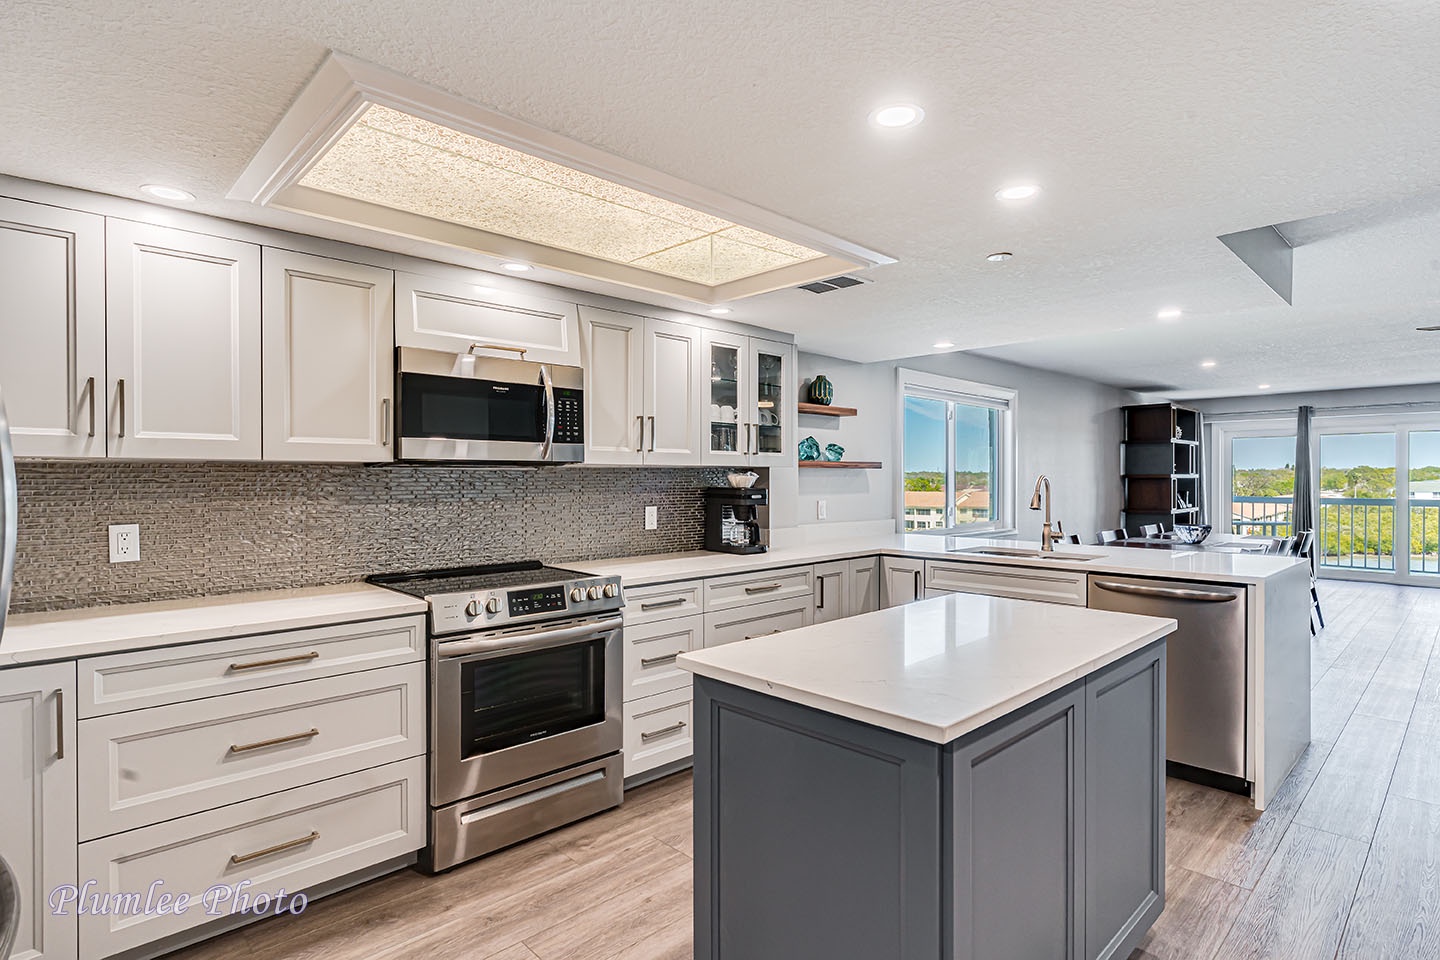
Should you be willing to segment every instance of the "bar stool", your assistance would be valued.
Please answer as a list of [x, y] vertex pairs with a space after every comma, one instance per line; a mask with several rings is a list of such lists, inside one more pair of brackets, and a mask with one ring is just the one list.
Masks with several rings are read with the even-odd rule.
[[1143, 524], [1140, 528], [1140, 535], [1145, 538], [1157, 538], [1163, 535], [1164, 529], [1160, 523], [1154, 524]]

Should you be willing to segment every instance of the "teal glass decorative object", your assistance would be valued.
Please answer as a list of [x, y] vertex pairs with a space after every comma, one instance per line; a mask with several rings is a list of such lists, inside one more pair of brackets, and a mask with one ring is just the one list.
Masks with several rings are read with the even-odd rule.
[[830, 405], [833, 400], [833, 385], [825, 375], [817, 375], [810, 383], [808, 394], [810, 402], [822, 405]]
[[802, 461], [815, 461], [821, 459], [821, 450], [817, 440], [812, 435], [802, 440], [799, 445], [799, 459]]
[[832, 462], [837, 462], [842, 460], [844, 455], [844, 448], [838, 444], [830, 443], [825, 448], [823, 454], [823, 459]]

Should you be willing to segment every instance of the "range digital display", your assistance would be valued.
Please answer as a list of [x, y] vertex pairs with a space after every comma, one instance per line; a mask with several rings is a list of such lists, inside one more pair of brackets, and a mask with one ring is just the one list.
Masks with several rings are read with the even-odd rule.
[[548, 612], [563, 611], [567, 608], [564, 585], [558, 585], [542, 588], [508, 592], [507, 597], [510, 617]]

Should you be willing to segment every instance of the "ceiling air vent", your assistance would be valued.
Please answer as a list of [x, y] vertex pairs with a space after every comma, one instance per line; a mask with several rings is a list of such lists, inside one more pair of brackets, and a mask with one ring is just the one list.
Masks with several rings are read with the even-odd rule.
[[821, 294], [840, 289], [857, 286], [871, 281], [854, 276], [842, 275], [825, 280], [817, 281], [799, 286], [799, 289], [806, 290], [817, 294]]

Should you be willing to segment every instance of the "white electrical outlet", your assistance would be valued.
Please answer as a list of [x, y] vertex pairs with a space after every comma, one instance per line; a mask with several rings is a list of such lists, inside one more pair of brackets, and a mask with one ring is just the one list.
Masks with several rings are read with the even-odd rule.
[[109, 536], [109, 563], [136, 562], [140, 560], [140, 532], [138, 524], [113, 524], [108, 526]]
[[816, 511], [818, 520], [825, 520], [827, 516], [827, 502], [823, 498], [816, 501]]
[[644, 516], [644, 528], [647, 530], [658, 530], [658, 506], [646, 506]]

